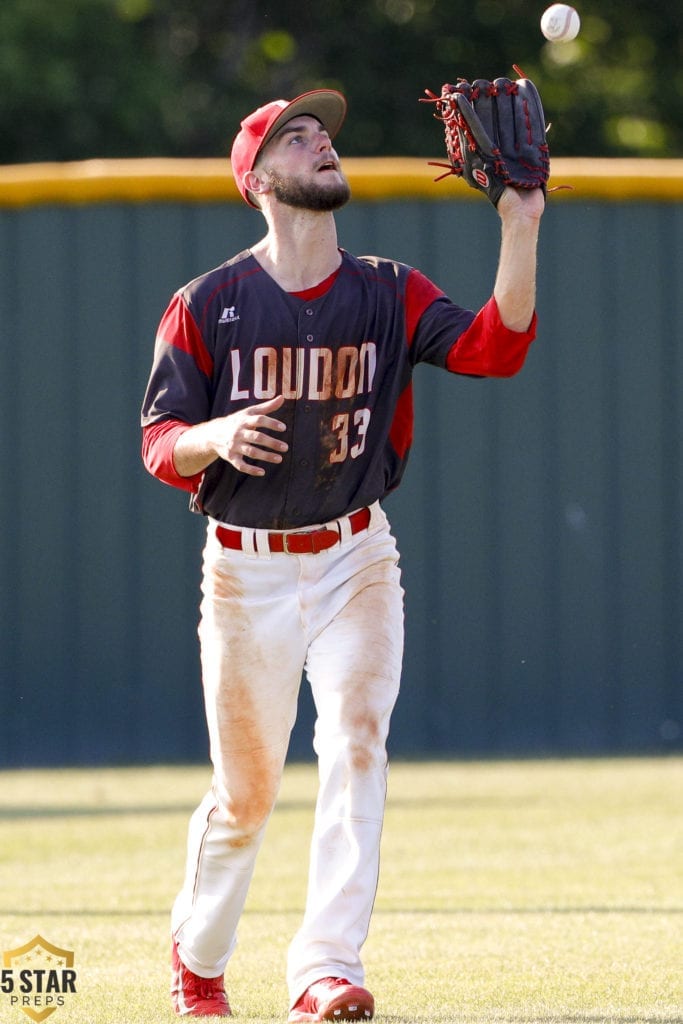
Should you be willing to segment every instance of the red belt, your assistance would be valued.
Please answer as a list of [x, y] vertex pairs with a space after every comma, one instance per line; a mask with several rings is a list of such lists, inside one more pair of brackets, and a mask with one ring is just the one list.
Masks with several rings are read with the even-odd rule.
[[[268, 534], [269, 552], [295, 554], [315, 554], [328, 549], [341, 541], [341, 534], [336, 525], [332, 528], [322, 527], [310, 530]], [[223, 547], [235, 550], [243, 550], [243, 531], [218, 525], [216, 529], [216, 536]], [[348, 518], [352, 536], [369, 526], [371, 516], [369, 508], [365, 507], [351, 514]]]

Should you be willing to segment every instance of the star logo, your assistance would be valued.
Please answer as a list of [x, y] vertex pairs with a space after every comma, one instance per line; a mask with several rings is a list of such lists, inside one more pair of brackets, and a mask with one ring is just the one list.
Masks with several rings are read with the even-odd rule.
[[65, 1003], [68, 996], [76, 993], [76, 972], [74, 968], [74, 952], [54, 945], [37, 934], [32, 940], [22, 946], [3, 952], [3, 966], [0, 976], [0, 993], [9, 998], [9, 1004], [20, 1010], [33, 1021], [40, 1024]]

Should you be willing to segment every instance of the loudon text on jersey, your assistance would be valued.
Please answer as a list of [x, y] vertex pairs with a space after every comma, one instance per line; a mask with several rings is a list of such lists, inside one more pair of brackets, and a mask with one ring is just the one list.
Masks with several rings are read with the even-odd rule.
[[377, 363], [376, 344], [370, 341], [366, 341], [357, 346], [343, 346], [337, 349], [325, 347], [304, 348], [298, 347], [258, 347], [246, 358], [236, 348], [231, 351], [232, 386], [230, 400], [269, 400], [280, 394], [286, 399], [305, 399], [313, 401], [326, 401], [332, 399], [342, 399], [372, 392]]

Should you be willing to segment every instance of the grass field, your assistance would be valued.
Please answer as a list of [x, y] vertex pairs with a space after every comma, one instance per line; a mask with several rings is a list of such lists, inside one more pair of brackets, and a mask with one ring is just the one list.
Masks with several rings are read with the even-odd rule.
[[[378, 1024], [533, 1022], [539, 1024], [683, 1022], [683, 758], [612, 760], [394, 764], [391, 770], [379, 892], [365, 955], [368, 985], [376, 995]], [[206, 768], [154, 767], [141, 769], [0, 772], [0, 952], [21, 946], [38, 934], [75, 954], [79, 991], [49, 1019], [54, 1024], [158, 1024], [175, 1020], [168, 1001], [169, 908], [182, 879], [187, 818], [209, 782]], [[228, 970], [228, 992], [237, 1019], [254, 1024], [286, 1021], [285, 959], [288, 942], [301, 918], [315, 782], [313, 766], [288, 766], [277, 808], [270, 823], [240, 931], [240, 943]], [[0, 1024], [25, 1024], [30, 1019], [0, 991]]]

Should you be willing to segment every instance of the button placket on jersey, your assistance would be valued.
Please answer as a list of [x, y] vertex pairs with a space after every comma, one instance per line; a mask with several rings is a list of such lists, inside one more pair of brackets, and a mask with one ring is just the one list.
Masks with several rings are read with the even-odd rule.
[[[312, 344], [315, 340], [315, 335], [312, 333], [307, 333], [305, 337], [308, 344]], [[305, 310], [305, 316], [311, 318], [316, 314], [313, 308], [308, 307]], [[311, 406], [307, 401], [304, 405], [304, 412], [311, 412]], [[308, 466], [308, 460], [304, 459], [299, 461], [302, 466]]]
[[[299, 315], [298, 331], [301, 345], [305, 340], [305, 346], [311, 346], [315, 341], [315, 335], [311, 331], [311, 319], [316, 315], [313, 307], [305, 307]], [[312, 404], [306, 401], [301, 407], [296, 402], [292, 426], [295, 436], [298, 432], [297, 427], [297, 409], [301, 408], [304, 412], [309, 413], [313, 411]], [[298, 465], [303, 469], [308, 469], [311, 461], [305, 455], [297, 459]], [[289, 508], [293, 515], [298, 515], [299, 509], [296, 505]], [[307, 434], [309, 429], [307, 424], [302, 424], [300, 432]], [[308, 396], [304, 391], [303, 400]]]
[[[308, 458], [303, 457], [299, 461], [299, 465], [303, 468], [308, 468], [310, 462]], [[306, 340], [310, 345], [315, 341], [315, 335], [309, 332], [306, 336]], [[314, 309], [309, 307], [305, 311], [305, 315], [310, 318], [314, 317], [315, 313]], [[312, 408], [307, 402], [304, 407], [304, 411], [308, 411]]]

